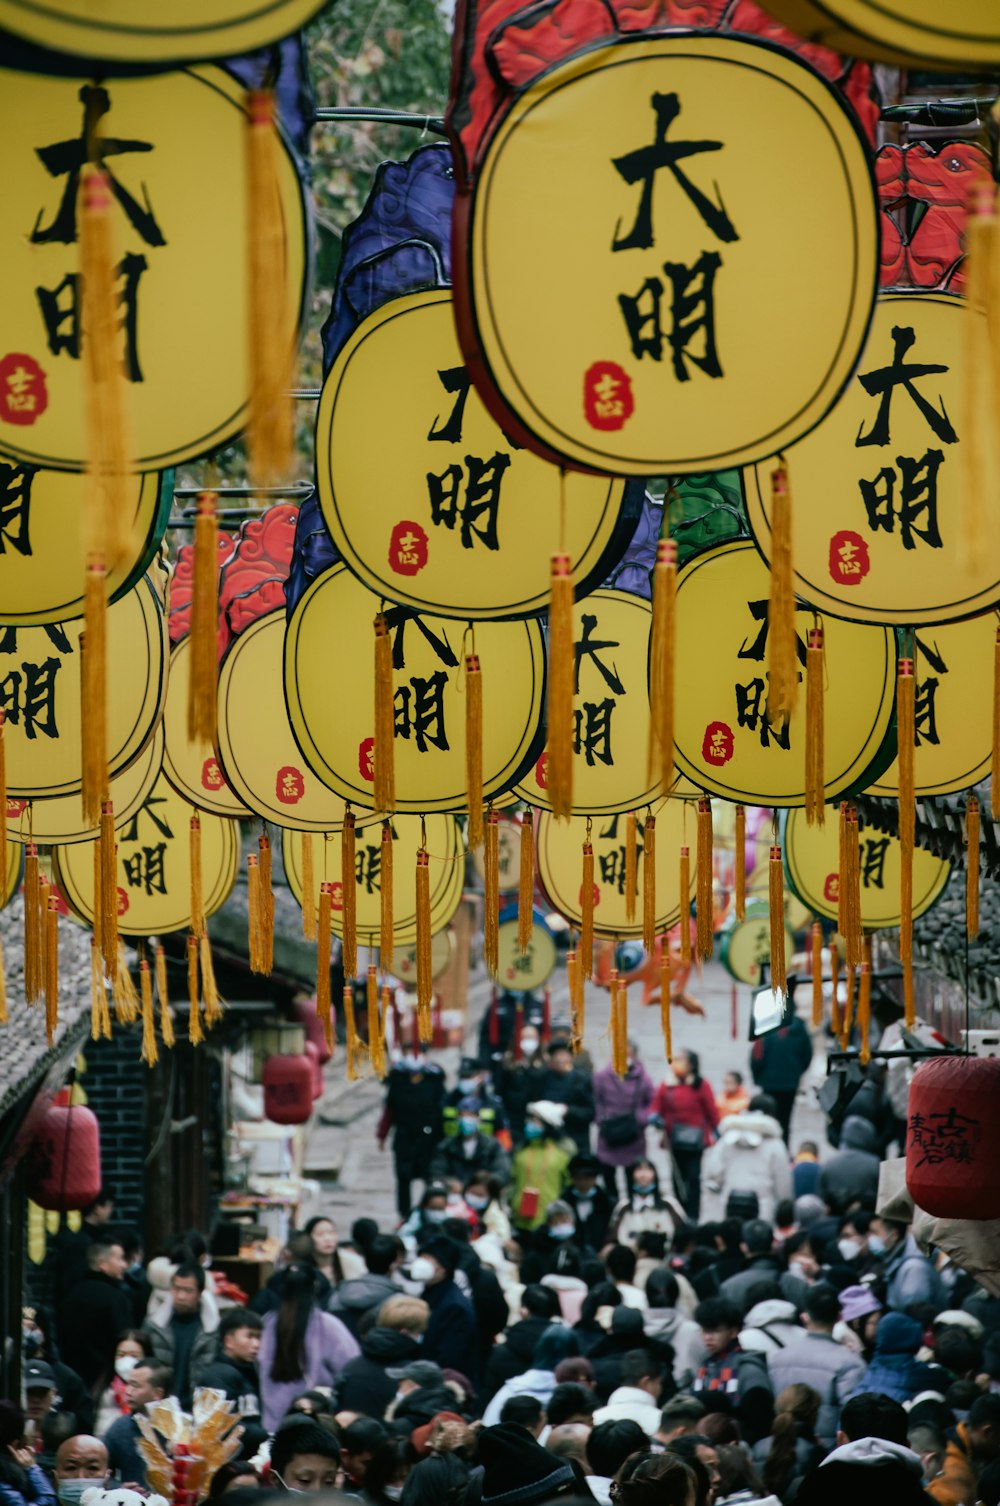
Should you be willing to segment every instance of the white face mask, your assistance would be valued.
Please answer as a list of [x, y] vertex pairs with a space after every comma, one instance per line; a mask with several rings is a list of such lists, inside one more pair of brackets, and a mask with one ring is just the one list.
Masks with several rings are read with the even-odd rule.
[[868, 1246], [870, 1254], [877, 1256], [884, 1254], [886, 1249], [885, 1243], [883, 1239], [876, 1235], [869, 1235]]
[[857, 1257], [861, 1250], [860, 1242], [855, 1239], [845, 1237], [838, 1241], [838, 1249], [842, 1257], [846, 1261], [851, 1261]]
[[530, 1056], [537, 1052], [539, 1044], [538, 1040], [532, 1036], [522, 1035], [520, 1038], [520, 1047], [523, 1054]]
[[124, 1381], [128, 1379], [139, 1362], [137, 1357], [129, 1355], [116, 1357], [115, 1362], [115, 1370], [117, 1375]]
[[571, 1239], [575, 1232], [575, 1226], [572, 1224], [560, 1224], [558, 1225], [550, 1226], [549, 1231], [551, 1237], [559, 1241]]
[[488, 1206], [490, 1201], [488, 1197], [468, 1193], [464, 1196], [467, 1204], [473, 1211], [480, 1212], [485, 1210]]
[[409, 1268], [409, 1276], [412, 1281], [426, 1283], [434, 1277], [436, 1270], [435, 1264], [426, 1257], [418, 1256], [411, 1264]]
[[423, 1216], [426, 1221], [435, 1224], [443, 1224], [449, 1215], [446, 1209], [433, 1209], [429, 1208], [424, 1210]]
[[403, 1483], [397, 1484], [386, 1484], [383, 1488], [383, 1494], [390, 1501], [397, 1502], [401, 1500], [404, 1488]]

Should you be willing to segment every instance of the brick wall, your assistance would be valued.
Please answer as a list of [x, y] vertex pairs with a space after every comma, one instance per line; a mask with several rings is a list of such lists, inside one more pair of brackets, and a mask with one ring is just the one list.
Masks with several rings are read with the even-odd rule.
[[88, 1105], [98, 1117], [100, 1128], [103, 1183], [115, 1194], [115, 1221], [136, 1226], [143, 1234], [146, 1214], [144, 1158], [147, 1150], [147, 1081], [149, 1070], [140, 1058], [141, 1027], [137, 1024], [128, 1028], [115, 1024], [111, 1041], [87, 1042], [83, 1053], [86, 1069], [79, 1080], [87, 1096]]

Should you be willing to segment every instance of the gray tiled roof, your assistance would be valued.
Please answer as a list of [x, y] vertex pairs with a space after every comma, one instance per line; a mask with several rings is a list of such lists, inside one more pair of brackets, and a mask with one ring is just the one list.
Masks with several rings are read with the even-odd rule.
[[24, 1000], [23, 897], [18, 893], [0, 914], [0, 939], [2, 943], [8, 1007], [8, 1022], [0, 1025], [0, 1114], [4, 1113], [28, 1086], [39, 1079], [55, 1059], [64, 1054], [78, 1036], [82, 1038], [90, 1019], [90, 932], [61, 917], [59, 924], [60, 996], [59, 1021], [53, 1047], [46, 1042], [44, 1003], [28, 1006]]

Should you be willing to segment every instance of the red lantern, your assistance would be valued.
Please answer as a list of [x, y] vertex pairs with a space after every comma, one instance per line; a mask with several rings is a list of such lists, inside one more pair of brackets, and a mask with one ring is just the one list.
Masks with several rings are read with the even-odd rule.
[[324, 1087], [324, 1080], [319, 1050], [312, 1040], [307, 1040], [305, 1048], [305, 1053], [310, 1063], [312, 1074], [312, 1096], [314, 1101], [323, 1095]]
[[320, 1064], [325, 1065], [332, 1057], [332, 1052], [327, 1044], [323, 1023], [319, 1018], [315, 999], [298, 999], [293, 1005], [293, 1013], [296, 1023], [303, 1027], [308, 1041], [317, 1047]]
[[264, 1114], [267, 1119], [278, 1124], [305, 1124], [311, 1116], [313, 1099], [313, 1067], [307, 1055], [297, 1055], [273, 1055], [268, 1058], [263, 1067]]
[[981, 1221], [1000, 1218], [1000, 1059], [946, 1056], [919, 1065], [909, 1090], [906, 1160], [906, 1185], [917, 1206], [933, 1216]]
[[97, 1197], [102, 1185], [99, 1123], [93, 1111], [81, 1105], [69, 1106], [52, 1104], [45, 1113], [28, 1154], [28, 1192], [33, 1201], [44, 1209], [61, 1212], [83, 1209]]

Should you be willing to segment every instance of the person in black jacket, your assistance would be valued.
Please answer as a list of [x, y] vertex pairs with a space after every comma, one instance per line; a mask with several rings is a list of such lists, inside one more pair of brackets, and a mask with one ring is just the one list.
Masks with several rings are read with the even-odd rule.
[[260, 1416], [260, 1382], [257, 1362], [263, 1321], [257, 1313], [242, 1307], [226, 1310], [221, 1316], [217, 1333], [218, 1351], [216, 1359], [195, 1378], [198, 1385], [220, 1390], [235, 1404], [236, 1415], [245, 1420], [257, 1420]]
[[485, 1380], [480, 1393], [480, 1399], [483, 1407], [507, 1381], [529, 1369], [537, 1342], [545, 1331], [559, 1316], [560, 1310], [557, 1294], [551, 1289], [538, 1285], [527, 1285], [522, 1293], [519, 1321], [511, 1326], [504, 1335], [504, 1341], [493, 1348], [486, 1367]]
[[421, 1352], [443, 1369], [456, 1370], [477, 1389], [481, 1372], [476, 1317], [471, 1303], [454, 1281], [461, 1251], [455, 1241], [441, 1234], [421, 1242], [416, 1259], [409, 1266], [410, 1278], [423, 1282], [423, 1296], [430, 1309], [430, 1319]]
[[555, 1040], [546, 1049], [546, 1066], [537, 1093], [537, 1098], [566, 1105], [566, 1113], [563, 1126], [565, 1134], [573, 1139], [581, 1152], [590, 1151], [590, 1132], [594, 1119], [594, 1097], [592, 1080], [588, 1073], [576, 1067], [570, 1044], [564, 1040]]
[[479, 1337], [480, 1375], [488, 1360], [498, 1335], [503, 1332], [509, 1320], [510, 1310], [495, 1272], [483, 1262], [470, 1244], [471, 1230], [468, 1222], [460, 1217], [445, 1221], [441, 1231], [458, 1245], [458, 1267], [464, 1274], [468, 1283]]
[[87, 1253], [89, 1272], [70, 1292], [59, 1311], [58, 1334], [63, 1361], [78, 1373], [84, 1384], [96, 1397], [109, 1385], [114, 1374], [115, 1350], [119, 1334], [133, 1326], [133, 1306], [131, 1297], [123, 1283], [126, 1266], [122, 1245], [92, 1240]]
[[396, 1062], [389, 1073], [383, 1111], [376, 1133], [380, 1148], [384, 1151], [389, 1133], [393, 1130], [393, 1149], [397, 1186], [397, 1207], [401, 1219], [408, 1218], [412, 1208], [411, 1185], [414, 1179], [428, 1180], [435, 1148], [442, 1137], [442, 1116], [446, 1083], [443, 1071], [421, 1051]]
[[426, 1330], [430, 1314], [428, 1305], [421, 1299], [399, 1294], [386, 1300], [379, 1310], [376, 1323], [360, 1340], [361, 1354], [348, 1362], [338, 1375], [336, 1387], [336, 1406], [338, 1411], [355, 1412], [381, 1420], [397, 1392], [398, 1372], [419, 1360], [421, 1339]]
[[774, 1100], [785, 1144], [789, 1143], [790, 1123], [800, 1079], [811, 1064], [813, 1052], [811, 1035], [803, 1020], [793, 1013], [789, 1023], [756, 1039], [752, 1048], [750, 1066], [754, 1083]]
[[581, 1248], [598, 1253], [606, 1242], [613, 1209], [612, 1201], [600, 1176], [600, 1164], [595, 1155], [588, 1151], [579, 1153], [570, 1160], [568, 1170], [572, 1183], [562, 1194], [562, 1198], [572, 1210], [577, 1230], [576, 1242]]

